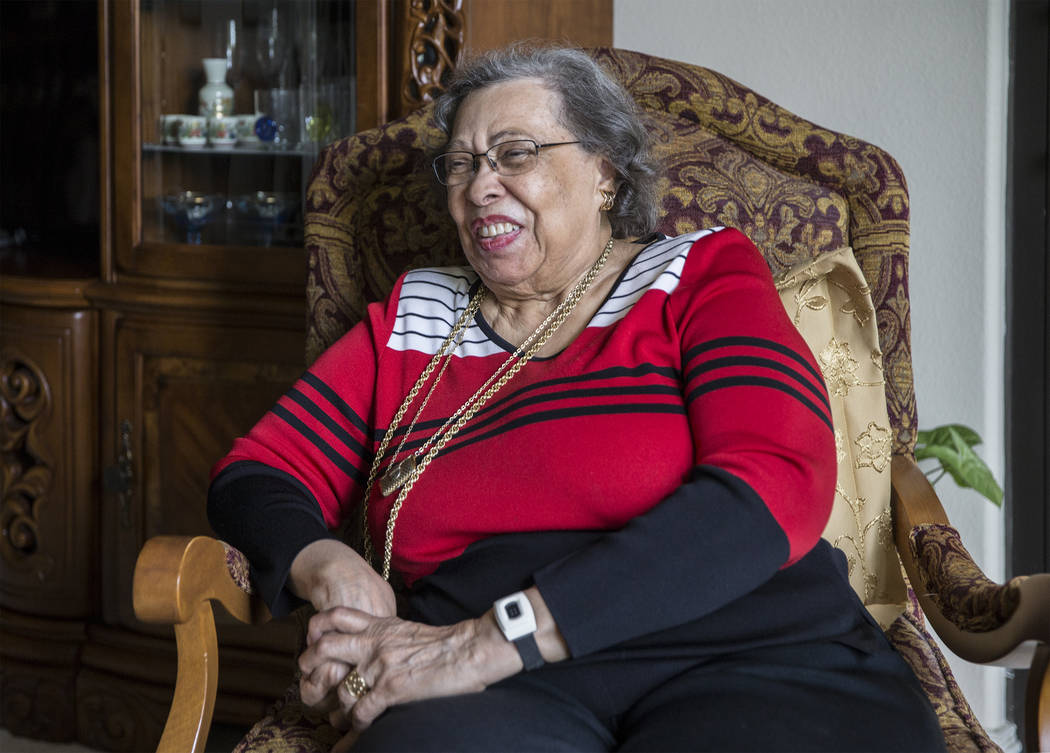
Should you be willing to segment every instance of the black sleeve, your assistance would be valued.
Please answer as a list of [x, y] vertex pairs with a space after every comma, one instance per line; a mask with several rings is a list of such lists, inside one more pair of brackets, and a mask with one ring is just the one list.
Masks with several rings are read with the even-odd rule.
[[696, 466], [689, 480], [654, 508], [630, 521], [623, 529], [603, 535], [588, 546], [534, 572], [534, 580], [574, 656], [585, 655], [622, 642], [695, 620], [754, 590], [775, 575], [789, 557], [788, 538], [760, 497], [743, 480], [715, 466]]
[[318, 504], [300, 482], [284, 472], [253, 461], [241, 461], [230, 465], [213, 480], [208, 493], [208, 516], [210, 524], [219, 537], [242, 552], [250, 562], [253, 583], [275, 617], [283, 616], [305, 602], [285, 587], [292, 562], [300, 551], [314, 541], [336, 537], [327, 528]]

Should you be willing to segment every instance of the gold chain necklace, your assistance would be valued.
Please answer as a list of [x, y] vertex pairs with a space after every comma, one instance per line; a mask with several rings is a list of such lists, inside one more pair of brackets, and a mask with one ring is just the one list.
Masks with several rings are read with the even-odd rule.
[[[394, 531], [396, 521], [408, 493], [433, 459], [472, 417], [544, 346], [571, 314], [606, 262], [615, 242], [611, 237], [599, 257], [585, 275], [562, 301], [518, 348], [446, 421], [427, 441], [424, 445], [401, 460], [390, 464], [380, 480], [380, 488], [384, 497], [397, 491], [397, 497], [390, 511], [386, 527], [382, 576], [389, 581]], [[368, 522], [368, 505], [374, 483], [392, 437], [412, 403], [439, 363], [444, 360], [441, 369], [417, 410], [393, 457], [401, 453], [412, 430], [445, 371], [458, 344], [457, 336], [465, 332], [467, 323], [473, 319], [488, 292], [483, 286], [472, 300], [406, 396], [386, 431], [374, 458], [366, 485], [362, 507], [365, 559], [373, 563], [374, 553]]]

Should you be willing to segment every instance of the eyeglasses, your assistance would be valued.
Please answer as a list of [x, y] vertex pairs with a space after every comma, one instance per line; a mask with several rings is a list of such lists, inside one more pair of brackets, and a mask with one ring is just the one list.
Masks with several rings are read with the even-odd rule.
[[479, 169], [480, 159], [484, 157], [493, 171], [500, 175], [508, 176], [522, 174], [530, 171], [536, 166], [540, 149], [564, 145], [581, 143], [577, 141], [559, 142], [539, 144], [528, 138], [500, 143], [481, 153], [473, 153], [466, 151], [455, 151], [443, 153], [434, 159], [433, 166], [438, 181], [445, 186], [456, 186], [470, 181]]

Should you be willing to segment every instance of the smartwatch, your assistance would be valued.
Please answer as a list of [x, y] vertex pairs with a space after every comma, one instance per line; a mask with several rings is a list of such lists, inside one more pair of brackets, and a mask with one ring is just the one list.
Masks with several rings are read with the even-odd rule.
[[537, 627], [534, 613], [530, 602], [524, 592], [520, 591], [495, 601], [494, 612], [498, 626], [508, 641], [514, 644], [523, 662], [525, 670], [530, 671], [538, 668], [545, 664], [534, 636]]

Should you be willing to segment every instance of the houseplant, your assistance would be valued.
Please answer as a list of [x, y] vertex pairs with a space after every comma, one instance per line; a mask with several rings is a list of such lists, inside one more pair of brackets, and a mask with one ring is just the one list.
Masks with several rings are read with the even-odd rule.
[[950, 476], [960, 488], [972, 488], [996, 505], [1002, 507], [1003, 492], [991, 471], [972, 448], [982, 443], [982, 438], [972, 429], [962, 424], [950, 424], [918, 431], [914, 455], [922, 468], [922, 461], [935, 461], [926, 465], [924, 471], [934, 485], [945, 475]]

